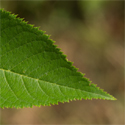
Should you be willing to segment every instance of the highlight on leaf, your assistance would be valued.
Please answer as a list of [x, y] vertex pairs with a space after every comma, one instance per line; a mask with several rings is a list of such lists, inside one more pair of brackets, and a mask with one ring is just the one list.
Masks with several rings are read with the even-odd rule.
[[1, 30], [0, 35], [0, 89], [1, 87], [0, 94], [0, 108], [8, 107], [10, 108], [14, 107], [19, 108], [37, 106], [44, 105], [42, 106], [48, 105], [47, 106], [51, 105], [58, 104], [58, 102], [69, 102], [69, 100], [93, 99], [100, 99], [115, 100], [115, 98], [97, 87], [95, 84], [90, 84], [90, 82], [82, 73], [78, 72], [76, 68], [72, 66], [72, 62], [67, 61], [66, 56], [54, 45], [54, 41], [50, 39], [48, 35], [44, 34], [44, 31], [42, 31], [32, 25], [27, 24], [23, 19], [19, 18], [15, 15], [1, 9], [0, 12], [0, 26]]

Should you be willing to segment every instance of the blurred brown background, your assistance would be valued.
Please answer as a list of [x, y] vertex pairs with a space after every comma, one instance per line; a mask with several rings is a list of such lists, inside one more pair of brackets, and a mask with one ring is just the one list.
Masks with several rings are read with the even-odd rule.
[[73, 101], [69, 103], [59, 103], [59, 105], [53, 105], [49, 107], [45, 106], [29, 108], [19, 109], [1, 109], [1, 125], [6, 124], [31, 124], [29, 125], [38, 124], [114, 124], [120, 125], [125, 124], [124, 119], [124, 79], [124, 1], [113, 1], [103, 0], [79, 1], [40, 1], [1, 1], [0, 3], [2, 8], [16, 14], [20, 17], [24, 18], [29, 24], [33, 24], [36, 26], [40, 26], [40, 29], [46, 31], [46, 34], [52, 35], [50, 38], [54, 40], [56, 45], [67, 55], [67, 60], [74, 62], [73, 65], [80, 69], [78, 71], [86, 74], [85, 76], [88, 78], [99, 87], [103, 89], [118, 99], [116, 101], [98, 100], [89, 100]]

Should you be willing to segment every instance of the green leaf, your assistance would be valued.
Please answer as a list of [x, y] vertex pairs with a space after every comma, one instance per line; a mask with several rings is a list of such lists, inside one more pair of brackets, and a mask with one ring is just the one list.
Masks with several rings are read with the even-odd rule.
[[9, 13], [11, 12], [7, 12], [0, 9], [0, 22], [1, 26], [0, 39], [0, 107], [4, 108], [5, 107], [11, 107], [9, 108], [15, 107], [17, 108], [37, 106], [44, 105], [58, 104], [58, 102], [67, 102], [70, 100], [93, 99], [91, 98], [98, 99], [102, 99], [115, 100], [115, 98], [102, 90], [98, 88], [93, 84], [90, 84], [90, 81], [86, 78], [84, 78], [82, 73], [78, 72], [76, 68], [72, 66], [72, 63], [67, 61], [66, 56], [54, 45], [52, 40], [48, 36], [44, 34], [44, 32], [28, 24], [21, 19], [15, 17], [17, 16]]

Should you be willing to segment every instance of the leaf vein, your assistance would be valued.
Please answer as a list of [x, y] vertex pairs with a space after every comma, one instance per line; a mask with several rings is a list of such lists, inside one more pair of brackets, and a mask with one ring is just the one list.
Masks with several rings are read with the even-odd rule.
[[27, 88], [23, 79], [22, 74], [21, 76], [22, 82], [24, 86], [25, 89], [30, 97], [33, 98], [34, 101], [35, 99], [30, 93]]
[[10, 86], [8, 82], [4, 71], [3, 70], [3, 74], [6, 82], [8, 86], [9, 87], [16, 98], [18, 101], [19, 99], [16, 95], [12, 88]]

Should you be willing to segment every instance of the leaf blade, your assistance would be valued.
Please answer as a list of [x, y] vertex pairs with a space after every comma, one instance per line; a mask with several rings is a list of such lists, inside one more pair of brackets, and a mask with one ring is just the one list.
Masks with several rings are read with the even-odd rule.
[[0, 99], [2, 100], [0, 103], [0, 107], [31, 107], [34, 105], [40, 106], [41, 105], [45, 105], [56, 104], [59, 102], [68, 102], [69, 100], [80, 99], [89, 99], [96, 98], [104, 99], [115, 100], [115, 98], [107, 93], [102, 91], [93, 84], [90, 85], [90, 81], [84, 77], [84, 75], [76, 71], [78, 70], [72, 66], [72, 63], [67, 61], [65, 55], [63, 55], [61, 51], [53, 45], [53, 41], [49, 39], [49, 36], [45, 35], [44, 32], [39, 30], [28, 24], [21, 19], [16, 17], [16, 16], [2, 10], [0, 10], [1, 20], [1, 35], [1, 42], [0, 40], [1, 45], [0, 58], [1, 58], [0, 63], [0, 82], [1, 92]]

